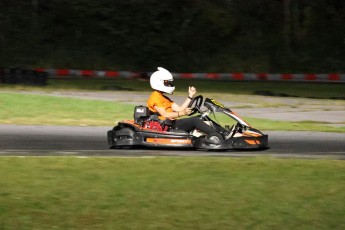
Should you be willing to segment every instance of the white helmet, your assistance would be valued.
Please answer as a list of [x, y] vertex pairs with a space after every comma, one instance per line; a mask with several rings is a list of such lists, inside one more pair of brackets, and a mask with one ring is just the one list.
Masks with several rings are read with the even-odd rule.
[[173, 84], [173, 77], [171, 73], [167, 70], [161, 67], [157, 67], [158, 71], [155, 72], [151, 75], [150, 80], [150, 84], [153, 90], [154, 88], [155, 90], [167, 93], [172, 94], [175, 88], [175, 87]]

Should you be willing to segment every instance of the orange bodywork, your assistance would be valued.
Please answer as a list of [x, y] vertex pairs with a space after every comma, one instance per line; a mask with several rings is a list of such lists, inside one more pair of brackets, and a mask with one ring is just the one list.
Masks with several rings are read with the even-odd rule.
[[260, 144], [260, 141], [258, 140], [253, 140], [245, 139], [245, 140], [248, 144], [253, 145]]
[[247, 126], [248, 124], [250, 128], [251, 126], [251, 125], [241, 117], [236, 113], [232, 111], [231, 112], [231, 113], [241, 119], [247, 123]]
[[260, 134], [259, 134], [251, 132], [245, 132], [244, 131], [243, 136], [252, 137], [258, 137], [262, 135]]
[[189, 139], [182, 139], [168, 138], [170, 139], [164, 138], [148, 138], [147, 137], [146, 142], [150, 143], [161, 144], [174, 144], [178, 145], [185, 144], [192, 144], [191, 140]]

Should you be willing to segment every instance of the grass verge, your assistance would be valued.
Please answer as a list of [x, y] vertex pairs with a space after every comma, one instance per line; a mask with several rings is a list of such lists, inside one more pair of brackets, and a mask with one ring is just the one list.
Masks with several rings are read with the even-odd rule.
[[[126, 119], [132, 116], [133, 112], [133, 106], [119, 103], [108, 102], [93, 100], [88, 100], [50, 96], [33, 95], [23, 94], [6, 94], [2, 93], [0, 99], [0, 119], [1, 123], [5, 124], [56, 125], [96, 125], [94, 126], [111, 125], [112, 121]], [[131, 115], [129, 117], [130, 111], [132, 111]]]
[[[222, 94], [255, 95], [271, 95], [291, 97], [319, 98], [322, 99], [345, 99], [345, 84], [341, 83], [324, 83], [302, 82], [273, 82], [269, 81], [253, 82], [239, 81], [241, 82], [228, 81], [202, 80], [198, 79], [176, 79], [174, 83], [176, 87], [175, 93], [185, 93], [189, 85], [194, 85], [203, 94], [208, 95], [213, 93]], [[147, 92], [151, 91], [150, 85], [147, 80], [129, 79], [93, 79], [82, 78], [78, 79], [49, 79], [47, 87], [39, 87], [40, 90], [78, 90], [110, 90], [143, 91]], [[24, 90], [37, 89], [37, 87], [33, 87], [21, 85], [0, 85], [0, 88], [9, 89], [15, 89]]]
[[96, 158], [54, 157], [43, 158], [37, 157], [24, 158], [2, 157], [0, 161], [0, 225], [2, 229], [344, 229], [345, 202], [345, 166], [342, 161], [332, 160], [307, 160], [277, 159], [265, 157], [236, 159], [232, 158]]
[[[0, 93], [0, 123], [5, 124], [42, 125], [66, 125], [89, 126], [111, 126], [118, 121], [126, 119], [131, 119], [133, 115], [133, 105], [112, 102], [80, 99], [49, 96], [24, 94], [4, 93]], [[310, 130], [317, 131], [340, 132], [345, 132], [345, 127], [333, 127], [326, 123], [309, 121], [301, 122], [292, 122], [276, 121], [252, 118], [245, 118], [255, 127], [262, 130], [279, 130], [302, 131]]]

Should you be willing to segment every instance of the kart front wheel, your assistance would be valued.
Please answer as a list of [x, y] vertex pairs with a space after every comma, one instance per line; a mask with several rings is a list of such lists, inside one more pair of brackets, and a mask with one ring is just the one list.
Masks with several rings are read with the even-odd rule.
[[224, 138], [221, 134], [216, 132], [213, 132], [209, 134], [206, 136], [207, 141], [208, 140], [215, 141], [215, 142], [224, 140]]

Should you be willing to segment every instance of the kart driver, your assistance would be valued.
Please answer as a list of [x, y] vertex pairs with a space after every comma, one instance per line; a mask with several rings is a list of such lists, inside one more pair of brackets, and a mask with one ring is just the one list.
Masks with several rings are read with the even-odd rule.
[[192, 112], [188, 106], [191, 101], [196, 93], [196, 88], [190, 85], [188, 91], [188, 96], [184, 103], [181, 106], [177, 104], [165, 95], [163, 93], [172, 94], [175, 88], [173, 84], [173, 77], [171, 73], [167, 70], [159, 66], [157, 71], [153, 73], [150, 78], [150, 84], [152, 89], [154, 90], [147, 101], [147, 105], [149, 109], [152, 113], [159, 113], [159, 119], [162, 120], [168, 119], [172, 121], [172, 127], [180, 129], [189, 132], [195, 129], [197, 129], [205, 134], [209, 134], [216, 131], [215, 129], [205, 123], [198, 117], [191, 117], [180, 119], [176, 119], [183, 116], [188, 115]]

